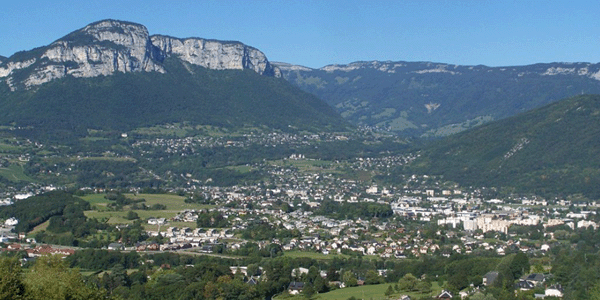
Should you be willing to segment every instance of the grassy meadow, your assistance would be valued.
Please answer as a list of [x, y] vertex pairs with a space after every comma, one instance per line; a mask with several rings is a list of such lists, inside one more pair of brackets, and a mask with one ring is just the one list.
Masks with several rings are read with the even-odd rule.
[[[144, 204], [149, 207], [155, 204], [161, 204], [166, 206], [166, 210], [131, 210], [138, 214], [139, 218], [143, 220], [150, 218], [164, 218], [168, 219], [174, 217], [180, 212], [186, 209], [208, 209], [215, 206], [201, 204], [189, 203], [185, 203], [185, 198], [181, 196], [168, 194], [125, 194], [126, 197], [136, 200], [145, 199]], [[110, 224], [122, 224], [134, 222], [125, 218], [130, 210], [127, 205], [121, 211], [115, 211], [108, 207], [108, 204], [115, 202], [104, 198], [105, 194], [92, 194], [81, 197], [92, 205], [93, 210], [83, 212], [89, 218], [95, 218], [99, 220], [104, 220]], [[174, 222], [178, 225], [171, 224], [172, 226], [187, 227], [195, 228], [196, 224], [187, 222]], [[154, 231], [156, 226], [151, 226]]]
[[[388, 283], [373, 285], [368, 285], [353, 287], [338, 289], [326, 293], [316, 294], [310, 299], [323, 300], [345, 300], [354, 297], [358, 299], [386, 300], [391, 299], [397, 299], [402, 295], [409, 295], [413, 299], [419, 299], [423, 297], [429, 297], [437, 295], [441, 292], [441, 288], [437, 282], [432, 282], [432, 292], [427, 294], [412, 292], [395, 292], [389, 297], [384, 294], [390, 285], [393, 287], [394, 283]], [[290, 296], [287, 294], [276, 296], [274, 299], [279, 300], [297, 300], [308, 299], [302, 295]]]
[[326, 255], [319, 252], [300, 251], [297, 250], [293, 251], [285, 251], [283, 255], [292, 258], [309, 258], [317, 260], [331, 260], [336, 257], [341, 258], [348, 258], [349, 256], [344, 254], [330, 255]]
[[0, 168], [0, 176], [5, 178], [10, 181], [15, 182], [23, 181], [28, 182], [32, 182], [36, 181], [26, 175], [22, 166], [17, 164], [11, 164], [11, 165], [5, 168]]

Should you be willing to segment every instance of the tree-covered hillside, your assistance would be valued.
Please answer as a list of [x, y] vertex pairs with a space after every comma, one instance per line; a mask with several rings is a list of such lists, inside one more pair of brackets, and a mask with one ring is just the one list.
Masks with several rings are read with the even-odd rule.
[[377, 126], [405, 135], [433, 137], [453, 134], [483, 123], [508, 117], [569, 97], [583, 93], [590, 94], [600, 93], [600, 82], [594, 77], [600, 65], [585, 63], [554, 63], [504, 67], [464, 66], [427, 62], [389, 62], [372, 61], [352, 63], [345, 65], [333, 65], [315, 69], [279, 64], [285, 78], [304, 90], [316, 95], [334, 107], [350, 122], [358, 125]]
[[468, 185], [506, 187], [542, 195], [550, 193], [567, 195], [581, 193], [587, 196], [596, 198], [600, 197], [600, 192], [597, 187], [600, 186], [600, 95], [585, 95], [566, 99], [520, 115], [485, 125], [440, 141], [425, 149], [422, 156], [412, 165], [415, 169], [431, 174], [443, 174], [446, 178]]
[[126, 131], [140, 127], [186, 121], [194, 124], [226, 127], [261, 126], [287, 131], [302, 130], [337, 130], [346, 128], [347, 124], [326, 103], [280, 79], [259, 75], [251, 71], [226, 70], [222, 71], [210, 70], [173, 59], [163, 63], [169, 69], [166, 74], [155, 72], [120, 73], [93, 78], [78, 78], [66, 77], [26, 91], [10, 91], [6, 84], [0, 84], [0, 123], [32, 128], [31, 132], [38, 136], [62, 134], [67, 136], [82, 134], [91, 129]]

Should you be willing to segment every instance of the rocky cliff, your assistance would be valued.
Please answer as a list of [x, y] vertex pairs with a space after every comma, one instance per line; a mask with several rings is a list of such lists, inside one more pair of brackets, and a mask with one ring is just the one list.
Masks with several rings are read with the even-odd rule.
[[227, 42], [197, 38], [182, 39], [159, 35], [151, 36], [152, 44], [164, 55], [170, 56], [174, 55], [187, 62], [207, 68], [219, 70], [230, 69], [250, 69], [260, 74], [279, 77], [281, 76], [279, 70], [271, 65], [264, 54], [257, 49], [248, 46], [238, 42]]
[[30, 51], [19, 52], [6, 59], [0, 60], [0, 79], [5, 80], [12, 90], [25, 89], [67, 76], [80, 77], [93, 77], [112, 74], [116, 72], [167, 72], [162, 63], [166, 57], [175, 56], [189, 63], [216, 70], [233, 69], [250, 69], [262, 75], [273, 76], [280, 76], [279, 70], [271, 65], [264, 54], [258, 50], [238, 42], [227, 42], [195, 38], [180, 39], [158, 35], [150, 36], [146, 27], [139, 24], [113, 20], [103, 20], [89, 25], [62, 38], [47, 46], [34, 49]]

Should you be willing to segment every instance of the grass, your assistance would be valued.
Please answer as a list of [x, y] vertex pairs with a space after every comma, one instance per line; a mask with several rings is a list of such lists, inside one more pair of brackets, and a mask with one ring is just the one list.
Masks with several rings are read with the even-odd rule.
[[292, 166], [298, 168], [302, 172], [313, 172], [318, 171], [335, 172], [335, 170], [331, 169], [332, 163], [331, 161], [316, 160], [304, 159], [299, 159], [297, 160], [277, 160], [270, 162], [274, 165], [281, 166]]
[[0, 176], [5, 178], [10, 181], [15, 182], [24, 181], [28, 182], [32, 182], [36, 181], [27, 176], [24, 172], [23, 166], [15, 164], [13, 164], [6, 168], [0, 168]]
[[90, 157], [74, 158], [71, 160], [77, 160], [77, 161], [81, 160], [92, 161], [118, 161], [122, 162], [125, 161], [129, 161], [136, 162], [136, 159], [128, 157], [120, 157], [100, 156], [96, 156], [94, 157]]
[[371, 299], [375, 300], [382, 299], [396, 299], [402, 295], [408, 295], [413, 299], [418, 299], [422, 297], [428, 297], [436, 295], [441, 292], [441, 288], [436, 282], [432, 282], [432, 293], [427, 294], [411, 292], [396, 292], [392, 294], [391, 298], [386, 296], [385, 293], [389, 286], [394, 284], [388, 283], [384, 284], [360, 286], [340, 289], [317, 295], [316, 299], [329, 300], [343, 299], [344, 300], [353, 297], [360, 299]]
[[373, 177], [373, 175], [370, 171], [362, 170], [358, 170], [354, 171], [351, 171], [344, 174], [343, 175], [344, 178], [353, 180], [362, 181], [371, 181]]
[[[91, 271], [87, 270], [89, 271], [80, 271], [81, 274], [85, 276], [87, 275], [87, 276], [95, 274], [97, 274], [98, 279], [99, 278], [101, 278], [105, 275], [103, 274], [109, 274], [109, 275], [113, 272], [110, 270], [103, 270], [99, 272], [100, 271]], [[125, 272], [126, 270], [127, 275], [131, 275], [131, 274], [139, 271], [139, 269], [126, 269]]]
[[86, 201], [90, 203], [90, 205], [96, 209], [97, 210], [101, 210], [104, 206], [104, 208], [110, 203], [114, 203], [114, 201], [109, 200], [105, 198], [105, 194], [89, 194], [82, 197], [81, 198]]
[[348, 255], [340, 254], [334, 254], [326, 255], [318, 252], [296, 251], [285, 251], [283, 255], [292, 258], [309, 258], [317, 260], [331, 260], [335, 258], [336, 257], [341, 258], [345, 258], [349, 257]]
[[95, 270], [80, 269], [79, 271], [81, 275], [83, 275], [85, 277], [92, 276], [90, 275], [97, 274], [101, 273]]
[[[129, 220], [125, 218], [128, 212], [129, 211], [85, 211], [84, 213], [86, 217], [91, 218], [95, 218], [99, 220], [106, 219], [108, 224], [120, 224], [133, 223], [134, 220]], [[157, 218], [166, 218], [168, 219], [176, 216], [179, 211], [161, 210], [132, 210], [137, 213], [140, 219], [145, 220], [152, 217]]]
[[228, 166], [224, 168], [235, 171], [242, 174], [251, 172], [252, 171], [252, 167], [251, 166], [241, 165], [239, 166]]
[[[193, 229], [197, 228], [197, 224], [193, 222], [168, 222], [168, 224], [166, 225], [160, 226], [160, 230], [161, 232], [165, 232], [170, 227], [176, 227], [180, 228], [187, 227]], [[159, 226], [158, 225], [144, 224], [143, 226], [145, 230], [150, 231], [155, 231], [157, 230]]]
[[[144, 199], [144, 204], [149, 207], [155, 204], [161, 204], [166, 206], [166, 210], [161, 211], [170, 214], [173, 211], [178, 212], [187, 209], [194, 209], [198, 210], [203, 209], [209, 209], [215, 207], [214, 205], [209, 205], [193, 203], [185, 203], [185, 197], [177, 195], [167, 194], [125, 194], [126, 197], [136, 200]], [[102, 207], [106, 207], [109, 203], [113, 203], [115, 202], [104, 198], [106, 194], [89, 194], [82, 197], [81, 198], [88, 202], [98, 210], [102, 210]], [[153, 212], [151, 211], [142, 211], [143, 212]], [[136, 210], [134, 211], [138, 212], [141, 210]], [[126, 211], [122, 213], [126, 214]], [[153, 211], [156, 212], [161, 212], [159, 211]]]
[[31, 234], [29, 235], [46, 230], [49, 225], [50, 220], [48, 220], [43, 223], [33, 228], [34, 229], [27, 234]]
[[3, 153], [23, 153], [24, 151], [25, 150], [21, 147], [14, 145], [2, 143], [0, 141], [0, 152]]
[[[207, 209], [215, 207], [214, 205], [208, 205], [192, 203], [185, 203], [185, 198], [181, 196], [169, 194], [125, 194], [126, 197], [136, 200], [139, 199], [144, 199], [144, 204], [149, 207], [155, 204], [162, 204], [166, 206], [166, 210], [132, 210], [138, 214], [140, 220], [145, 220], [149, 218], [164, 218], [169, 219], [175, 216], [180, 212], [186, 209]], [[125, 218], [129, 211], [126, 206], [124, 210], [118, 211], [112, 211], [106, 209], [107, 204], [115, 202], [104, 198], [105, 194], [91, 194], [81, 197], [86, 201], [90, 203], [94, 209], [89, 211], [84, 212], [87, 218], [95, 218], [99, 220], [107, 220], [107, 224], [122, 224], [133, 223], [134, 220], [129, 220]], [[177, 222], [173, 222], [170, 226], [186, 227], [195, 228], [196, 223]]]
[[131, 194], [125, 194], [126, 197], [134, 199], [145, 199], [145, 203], [147, 206], [151, 206], [155, 204], [161, 204], [166, 205], [167, 209], [165, 210], [173, 210], [182, 211], [186, 209], [207, 209], [216, 207], [212, 205], [208, 205], [193, 203], [185, 203], [185, 197], [177, 195], [167, 194], [139, 194], [135, 195]]
[[86, 136], [88, 137], [81, 138], [80, 141], [85, 142], [89, 142], [102, 141], [109, 140], [108, 138], [100, 137], [96, 137]]
[[192, 129], [190, 128], [169, 128], [157, 126], [155, 127], [142, 128], [134, 130], [134, 133], [136, 133], [144, 135], [167, 136], [175, 136], [179, 138], [182, 138], [188, 136], [188, 129]]

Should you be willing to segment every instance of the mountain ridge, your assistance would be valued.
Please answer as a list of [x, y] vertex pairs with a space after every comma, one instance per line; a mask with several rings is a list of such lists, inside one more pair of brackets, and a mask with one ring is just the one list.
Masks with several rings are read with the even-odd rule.
[[511, 116], [561, 99], [583, 93], [590, 94], [600, 93], [600, 64], [584, 63], [542, 63], [524, 66], [490, 67], [481, 65], [465, 66], [431, 62], [381, 61], [363, 61], [346, 64], [334, 64], [315, 69], [296, 65], [275, 63], [286, 79], [304, 90], [316, 95], [331, 105], [349, 121], [355, 125], [374, 127], [404, 135], [422, 137], [440, 137], [459, 132], [477, 125]]
[[581, 95], [558, 101], [536, 109], [508, 118], [483, 125], [437, 141], [431, 146], [424, 149], [420, 158], [415, 161], [415, 169], [426, 173], [440, 175], [465, 185], [496, 187], [514, 189], [520, 192], [528, 192], [540, 195], [561, 195], [582, 194], [589, 197], [598, 198], [600, 194], [597, 188], [600, 184], [600, 95]]
[[[168, 56], [176, 56], [191, 63], [218, 70], [233, 69], [250, 69], [262, 75], [273, 76], [280, 76], [278, 70], [272, 66], [264, 54], [256, 48], [248, 46], [240, 42], [221, 41], [196, 38], [179, 39], [160, 35], [150, 35], [146, 27], [140, 24], [124, 21], [107, 19], [92, 23], [80, 29], [70, 33], [48, 45], [25, 51], [17, 52], [0, 63], [0, 79], [7, 83], [12, 90], [31, 88], [65, 76], [82, 77], [93, 77], [113, 74], [117, 72], [166, 72], [161, 62]], [[165, 44], [171, 45], [180, 42], [175, 48], [171, 47], [165, 52]], [[192, 59], [199, 56], [201, 59]]]
[[161, 35], [150, 35], [144, 25], [114, 20], [101, 20], [74, 31], [46, 46], [16, 53], [0, 64], [0, 124], [19, 129], [22, 134], [47, 140], [63, 138], [68, 139], [86, 136], [88, 130], [128, 131], [140, 127], [189, 122], [193, 125], [211, 125], [225, 127], [265, 127], [284, 131], [319, 130], [346, 130], [349, 125], [328, 105], [313, 95], [303, 91], [281, 78], [277, 70], [259, 50], [239, 42], [225, 42], [195, 38], [180, 39]]

